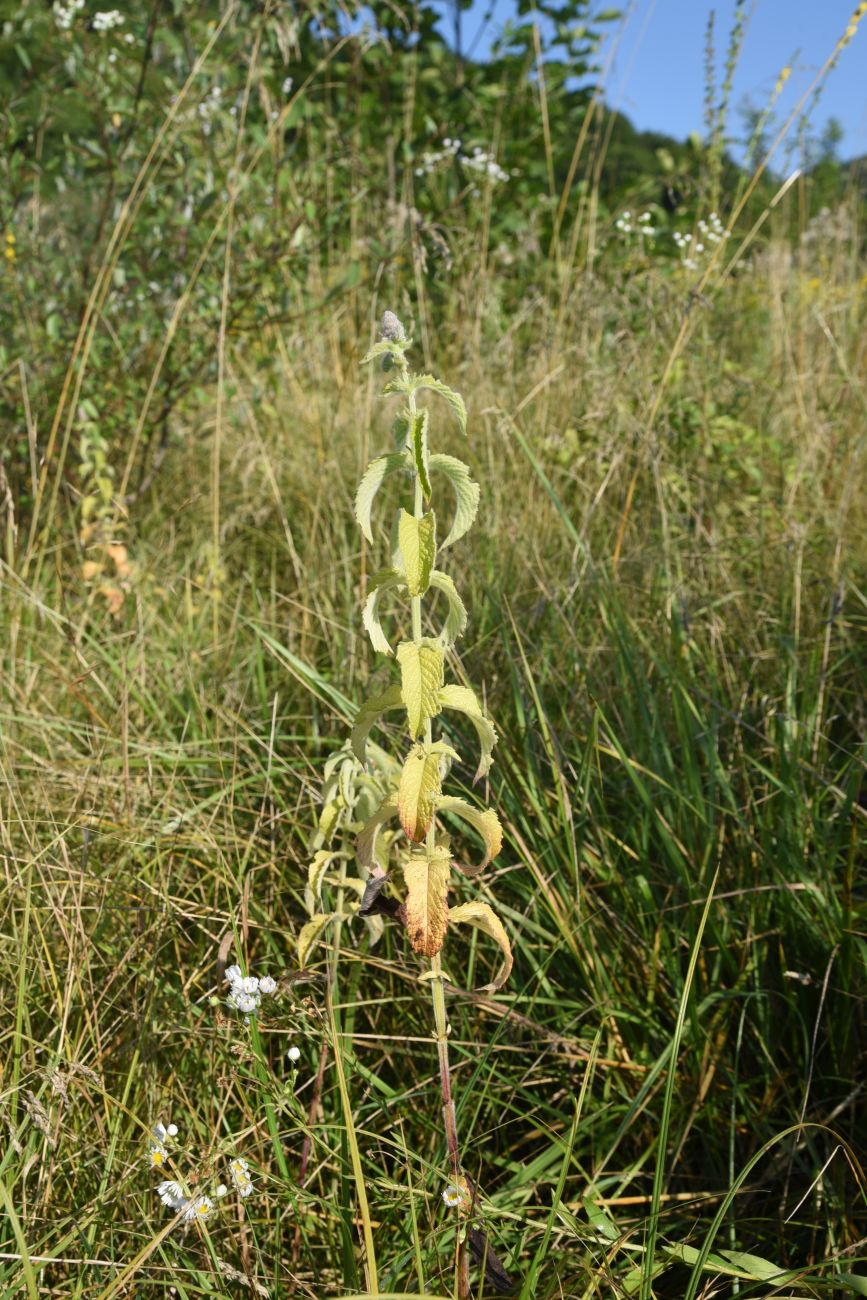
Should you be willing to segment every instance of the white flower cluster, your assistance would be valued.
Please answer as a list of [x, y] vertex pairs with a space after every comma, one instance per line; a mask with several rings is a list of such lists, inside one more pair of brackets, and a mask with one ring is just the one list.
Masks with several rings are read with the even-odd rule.
[[163, 1205], [175, 1212], [183, 1211], [183, 1220], [188, 1223], [208, 1218], [214, 1209], [214, 1202], [210, 1196], [201, 1194], [191, 1198], [186, 1196], [182, 1187], [177, 1181], [168, 1180], [158, 1184], [157, 1192]]
[[84, 8], [85, 0], [68, 0], [68, 4], [58, 3], [54, 4], [54, 13], [56, 25], [63, 30], [68, 30], [71, 26], [77, 14]]
[[[509, 173], [498, 164], [493, 155], [487, 152], [480, 146], [475, 146], [470, 154], [462, 152], [462, 141], [445, 137], [441, 150], [425, 153], [422, 157], [419, 165], [415, 170], [415, 176], [420, 177], [434, 173], [444, 162], [455, 161], [495, 183], [501, 183], [509, 179]], [[472, 192], [477, 195], [478, 190]]]
[[92, 23], [93, 30], [99, 32], [107, 32], [124, 24], [125, 19], [123, 14], [117, 10], [106, 11], [98, 12], [93, 16]]
[[247, 1015], [253, 1014], [258, 1010], [263, 995], [273, 994], [277, 986], [275, 980], [269, 976], [259, 978], [252, 976], [244, 976], [238, 964], [226, 968], [225, 980], [231, 986], [227, 999], [227, 1005]]
[[291, 93], [294, 82], [292, 76], [287, 76], [283, 81], [281, 87], [281, 91], [284, 96], [287, 96]]
[[634, 225], [631, 210], [625, 210], [615, 223], [615, 228], [624, 235], [629, 235], [634, 232], [641, 236], [653, 240], [656, 236], [657, 232], [653, 225], [652, 213], [645, 211], [639, 215]]
[[254, 1186], [249, 1171], [248, 1163], [242, 1157], [235, 1157], [229, 1163], [230, 1174], [234, 1186], [241, 1197], [246, 1199], [254, 1192]]
[[701, 257], [713, 246], [722, 240], [730, 238], [730, 232], [726, 231], [717, 213], [712, 211], [707, 220], [698, 220], [696, 234], [688, 234], [681, 232], [674, 232], [674, 241], [681, 255], [682, 265], [687, 269], [693, 271], [698, 269]]
[[168, 1157], [167, 1144], [169, 1139], [174, 1138], [178, 1133], [177, 1125], [171, 1124], [164, 1126], [161, 1122], [157, 1122], [151, 1131], [151, 1137], [149, 1145], [149, 1159], [152, 1168], [162, 1168], [165, 1164]]
[[[172, 1178], [159, 1183], [156, 1190], [162, 1204], [175, 1213], [181, 1213], [185, 1224], [207, 1219], [215, 1209], [215, 1200], [224, 1197], [229, 1190], [224, 1182], [213, 1188], [213, 1196], [200, 1192], [193, 1196], [189, 1195], [182, 1183]], [[168, 1158], [167, 1143], [178, 1134], [177, 1126], [173, 1124], [166, 1126], [159, 1122], [154, 1125], [150, 1135], [149, 1152], [151, 1166], [160, 1169]], [[245, 1199], [253, 1194], [254, 1188], [247, 1161], [240, 1157], [232, 1157], [229, 1162], [229, 1171], [233, 1185], [241, 1197]]]

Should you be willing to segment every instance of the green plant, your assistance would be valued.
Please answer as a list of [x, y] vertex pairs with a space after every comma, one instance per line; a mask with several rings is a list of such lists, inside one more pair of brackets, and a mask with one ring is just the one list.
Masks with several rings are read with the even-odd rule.
[[[442, 794], [443, 779], [459, 753], [446, 741], [433, 739], [433, 720], [446, 708], [465, 714], [477, 731], [481, 751], [475, 781], [489, 773], [496, 733], [472, 689], [445, 681], [446, 655], [466, 628], [467, 612], [451, 577], [435, 566], [438, 552], [460, 540], [474, 523], [480, 491], [462, 460], [429, 451], [429, 411], [417, 407], [417, 394], [427, 391], [442, 396], [466, 433], [466, 411], [462, 397], [429, 374], [413, 374], [405, 356], [411, 343], [396, 315], [384, 313], [381, 339], [363, 360], [378, 360], [391, 376], [383, 392], [406, 399], [393, 424], [397, 449], [370, 462], [356, 495], [356, 518], [366, 539], [372, 546], [371, 510], [375, 496], [387, 478], [401, 476], [412, 487], [412, 512], [400, 508], [396, 530], [396, 545], [391, 565], [372, 577], [362, 619], [375, 649], [397, 660], [402, 679], [361, 706], [350, 739], [355, 758], [366, 763], [369, 731], [389, 710], [405, 709], [411, 747], [397, 778], [361, 827], [357, 843], [357, 860], [366, 882], [359, 911], [362, 916], [389, 915], [405, 928], [413, 951], [431, 961], [422, 978], [431, 984], [445, 1135], [452, 1179], [443, 1197], [460, 1217], [456, 1263], [459, 1297], [469, 1296], [469, 1249], [484, 1263], [489, 1274], [506, 1275], [474, 1222], [475, 1190], [461, 1164], [449, 1062], [447, 1013], [440, 955], [449, 923], [462, 923], [482, 929], [499, 944], [505, 959], [490, 988], [500, 988], [512, 968], [511, 944], [499, 918], [489, 904], [475, 900], [450, 908], [448, 901], [452, 865], [471, 877], [479, 874], [501, 850], [503, 832], [494, 810], [481, 811], [460, 797]], [[382, 627], [380, 610], [384, 596], [405, 596], [410, 606], [411, 630], [394, 650]], [[451, 838], [442, 821], [446, 815], [474, 831], [485, 845], [481, 862], [473, 867], [454, 859]], [[453, 490], [457, 504], [451, 528], [438, 547], [433, 484], [443, 478]], [[432, 591], [444, 597], [447, 612], [436, 636], [425, 635], [422, 599]], [[339, 926], [343, 912], [315, 915], [303, 929], [298, 951], [302, 965], [315, 938], [333, 921]], [[320, 848], [310, 869], [309, 903], [331, 858]], [[386, 894], [392, 864], [400, 868], [404, 889], [402, 901]], [[401, 827], [395, 834], [386, 828], [396, 819]], [[345, 884], [345, 862], [339, 887]]]

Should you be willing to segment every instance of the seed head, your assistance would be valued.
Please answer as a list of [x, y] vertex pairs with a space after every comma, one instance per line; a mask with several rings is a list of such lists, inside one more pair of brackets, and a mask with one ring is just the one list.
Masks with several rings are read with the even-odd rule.
[[406, 341], [406, 333], [403, 325], [396, 315], [392, 312], [388, 310], [383, 313], [380, 328], [382, 337], [388, 341], [400, 343]]

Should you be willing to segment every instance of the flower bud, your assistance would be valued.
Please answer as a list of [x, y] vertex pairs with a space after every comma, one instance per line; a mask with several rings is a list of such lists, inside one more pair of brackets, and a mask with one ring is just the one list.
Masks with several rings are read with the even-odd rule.
[[381, 320], [380, 329], [382, 337], [389, 341], [398, 343], [405, 341], [406, 335], [404, 327], [396, 315], [392, 312], [387, 310], [384, 313]]

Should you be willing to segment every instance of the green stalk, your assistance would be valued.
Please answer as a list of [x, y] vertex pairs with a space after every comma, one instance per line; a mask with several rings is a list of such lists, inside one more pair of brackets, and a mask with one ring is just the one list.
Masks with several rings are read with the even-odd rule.
[[[462, 1173], [460, 1163], [455, 1104], [452, 1096], [448, 1044], [448, 1021], [440, 957], [439, 952], [431, 958], [431, 987], [441, 1091], [444, 1128], [452, 1176], [456, 1187], [460, 1190]], [[457, 1278], [458, 1300], [469, 1300], [470, 1294], [468, 1250], [458, 1230], [457, 1247]], [[411, 598], [412, 635], [416, 642], [422, 638], [421, 596]], [[414, 476], [414, 517], [419, 520], [424, 512], [423, 492], [419, 474], [416, 469]], [[427, 832], [427, 844], [429, 851], [435, 848], [435, 825], [433, 820]], [[416, 413], [415, 393], [409, 393], [409, 408], [411, 423]], [[432, 724], [429, 718], [426, 724], [426, 741], [429, 746], [432, 742]]]

